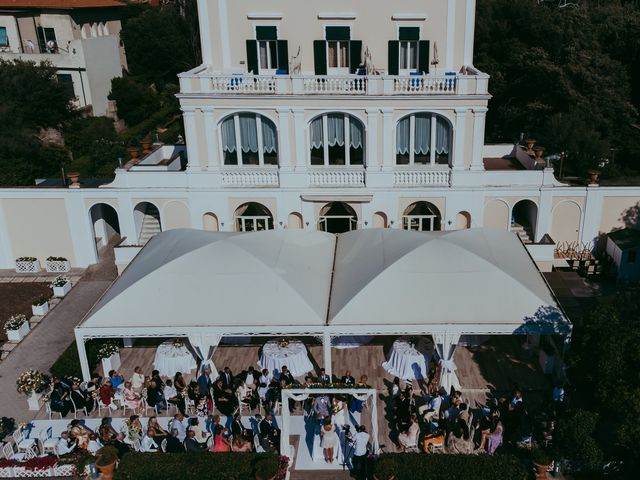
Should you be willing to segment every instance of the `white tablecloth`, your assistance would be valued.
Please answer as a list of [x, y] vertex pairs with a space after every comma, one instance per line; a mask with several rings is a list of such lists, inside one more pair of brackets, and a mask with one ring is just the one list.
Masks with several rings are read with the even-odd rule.
[[288, 347], [282, 348], [279, 346], [277, 341], [269, 341], [263, 346], [261, 355], [258, 363], [263, 369], [266, 368], [272, 374], [281, 372], [282, 366], [287, 366], [291, 373], [295, 376], [301, 376], [313, 370], [313, 366], [308, 357], [306, 348], [302, 342], [297, 340], [289, 341]]
[[160, 375], [173, 377], [176, 372], [188, 373], [197, 367], [196, 360], [186, 346], [174, 348], [173, 341], [167, 341], [158, 346], [153, 363], [155, 368], [159, 371]]
[[394, 341], [388, 359], [382, 366], [391, 374], [405, 380], [426, 379], [428, 376], [429, 366], [433, 353], [433, 344], [424, 338], [417, 338], [412, 341], [418, 343], [415, 345], [410, 344], [411, 339], [408, 337], [402, 337]]

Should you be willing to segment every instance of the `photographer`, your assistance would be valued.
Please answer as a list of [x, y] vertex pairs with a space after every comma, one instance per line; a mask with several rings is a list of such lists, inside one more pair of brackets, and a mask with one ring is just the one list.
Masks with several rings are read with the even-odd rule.
[[368, 455], [368, 444], [370, 437], [364, 425], [359, 425], [356, 430], [356, 433], [352, 440], [354, 452], [352, 458], [353, 470], [356, 480], [366, 480], [369, 478], [367, 461]]

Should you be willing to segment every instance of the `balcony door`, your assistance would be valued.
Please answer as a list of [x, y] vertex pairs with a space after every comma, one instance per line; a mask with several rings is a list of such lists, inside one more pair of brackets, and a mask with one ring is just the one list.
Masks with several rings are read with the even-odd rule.
[[357, 229], [357, 214], [351, 206], [344, 202], [330, 202], [321, 209], [319, 218], [318, 227], [319, 230], [335, 234], [348, 232]]

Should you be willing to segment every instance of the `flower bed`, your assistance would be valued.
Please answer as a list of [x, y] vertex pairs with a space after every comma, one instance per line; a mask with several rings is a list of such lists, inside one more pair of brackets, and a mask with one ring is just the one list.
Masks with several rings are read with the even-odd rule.
[[40, 271], [40, 264], [38, 259], [34, 257], [18, 257], [15, 262], [15, 269], [16, 273], [36, 273]]
[[22, 462], [4, 459], [0, 460], [0, 477], [5, 478], [39, 478], [52, 476], [57, 459], [54, 455], [42, 457], [35, 457]]
[[47, 272], [56, 273], [65, 273], [70, 271], [70, 262], [66, 258], [62, 257], [55, 257], [51, 256], [46, 259], [45, 266]]
[[194, 478], [206, 478], [210, 480], [244, 480], [256, 478], [256, 469], [261, 467], [265, 460], [276, 465], [276, 480], [283, 479], [287, 468], [280, 468], [282, 463], [275, 454], [241, 453], [217, 453], [213, 454], [195, 453], [164, 454], [150, 453], [130, 453], [123, 456], [114, 475], [114, 480], [137, 480], [143, 478], [165, 479]]

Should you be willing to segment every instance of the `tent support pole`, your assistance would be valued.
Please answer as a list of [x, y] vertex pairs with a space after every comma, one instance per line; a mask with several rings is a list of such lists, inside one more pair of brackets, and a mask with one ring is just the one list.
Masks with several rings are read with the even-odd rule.
[[76, 344], [78, 352], [83, 379], [85, 382], [89, 382], [91, 379], [91, 373], [89, 367], [86, 351], [85, 344], [85, 339], [77, 329], [75, 332]]
[[332, 379], [332, 370], [331, 347], [331, 335], [326, 332], [323, 335], [323, 356], [325, 373]]

